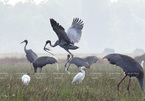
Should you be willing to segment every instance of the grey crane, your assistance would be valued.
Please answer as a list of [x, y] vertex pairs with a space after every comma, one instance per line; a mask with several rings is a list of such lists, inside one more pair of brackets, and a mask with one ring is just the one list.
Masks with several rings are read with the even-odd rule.
[[107, 58], [107, 59], [111, 64], [116, 65], [121, 67], [125, 73], [125, 75], [123, 79], [119, 82], [117, 86], [117, 90], [119, 91], [119, 87], [122, 81], [128, 76], [129, 76], [129, 81], [127, 89], [129, 92], [129, 89], [131, 81], [131, 77], [136, 77], [138, 79], [140, 86], [142, 90], [143, 91], [145, 92], [143, 84], [144, 72], [142, 68], [139, 63], [132, 58], [126, 55], [119, 54], [115, 53], [117, 54], [110, 54], [104, 57], [103, 59]]
[[[75, 64], [78, 68], [84, 66], [87, 68], [90, 68], [90, 66], [88, 62], [84, 59], [79, 57], [72, 57], [74, 58], [70, 61], [68, 62], [71, 64]], [[70, 55], [67, 55], [67, 60], [71, 59], [70, 58]]]
[[89, 64], [90, 66], [94, 63], [96, 63], [99, 59], [95, 56], [88, 56], [84, 58]]
[[[42, 67], [47, 65], [48, 64], [55, 64], [56, 62], [57, 69], [58, 71], [58, 62], [55, 58], [47, 56], [43, 56], [38, 58], [33, 62], [34, 72], [35, 74], [37, 71], [38, 66], [40, 69], [40, 73], [42, 71]], [[46, 49], [46, 45], [45, 44], [44, 49], [45, 51], [51, 54], [49, 51], [45, 50]], [[52, 53], [52, 55], [53, 55], [53, 54]]]
[[57, 70], [58, 70], [58, 66], [57, 62], [58, 63], [56, 59], [52, 57], [46, 56], [41, 56], [43, 57], [39, 57], [33, 62], [34, 72], [35, 74], [37, 71], [38, 66], [40, 69], [40, 73], [42, 71], [42, 67], [47, 65], [48, 64], [52, 64], [56, 63], [57, 66]]
[[[79, 47], [74, 45], [74, 43], [78, 43], [79, 42], [81, 37], [82, 31], [84, 24], [82, 20], [78, 18], [74, 18], [71, 26], [68, 30], [67, 33], [66, 33], [64, 28], [58, 23], [53, 19], [51, 17], [50, 22], [52, 27], [54, 31], [57, 35], [58, 36], [58, 40], [56, 41], [54, 45], [52, 45], [50, 40], [47, 40], [45, 45], [47, 45], [49, 43], [51, 47], [56, 47], [58, 45], [64, 49], [71, 55], [71, 59], [70, 60], [66, 62], [65, 67], [67, 68], [64, 70], [68, 71], [68, 68], [70, 66], [69, 61], [71, 61], [73, 57], [73, 54], [68, 50], [74, 50], [79, 48]], [[44, 49], [47, 50], [47, 48]], [[68, 66], [67, 65], [68, 63]]]
[[[20, 44], [25, 43], [24, 50], [26, 54], [27, 60], [31, 63], [29, 64], [33, 63], [34, 60], [37, 59], [38, 56], [37, 55], [32, 49], [26, 49], [27, 43], [28, 45], [28, 40], [23, 40], [25, 41], [21, 42], [22, 43]], [[32, 67], [31, 70], [33, 69]]]
[[[84, 58], [76, 57], [72, 57], [74, 58], [70, 61], [68, 62], [71, 64], [75, 64], [78, 68], [84, 66], [87, 68], [91, 68], [89, 67], [94, 63], [96, 63], [99, 59], [95, 56], [88, 56]], [[68, 53], [67, 58], [68, 61], [70, 59], [70, 55]]]

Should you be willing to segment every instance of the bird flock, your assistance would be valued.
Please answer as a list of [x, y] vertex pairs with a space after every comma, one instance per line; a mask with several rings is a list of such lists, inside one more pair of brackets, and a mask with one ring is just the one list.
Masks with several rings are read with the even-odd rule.
[[[85, 77], [85, 71], [90, 68], [91, 65], [99, 60], [97, 57], [93, 56], [85, 57], [86, 58], [74, 57], [74, 55], [69, 51], [71, 50], [75, 50], [79, 48], [78, 46], [74, 45], [74, 44], [79, 42], [81, 38], [82, 34], [82, 30], [84, 26], [84, 24], [82, 20], [78, 18], [74, 18], [71, 25], [68, 30], [69, 31], [65, 32], [65, 29], [57, 22], [53, 19], [51, 17], [50, 22], [51, 26], [54, 31], [58, 37], [58, 39], [52, 46], [51, 39], [47, 40], [44, 46], [44, 50], [47, 52], [48, 52], [53, 55], [50, 51], [50, 49], [45, 47], [49, 44], [52, 47], [60, 46], [62, 48], [68, 52], [68, 53], [65, 65], [64, 66], [69, 75], [71, 73], [68, 71], [69, 67], [71, 64], [75, 64], [77, 67], [81, 67], [81, 71], [77, 74], [75, 76], [72, 81], [72, 83], [80, 84]], [[120, 66], [118, 67], [122, 68], [125, 74], [123, 79], [119, 82], [117, 86], [117, 90], [119, 91], [119, 87], [123, 80], [128, 76], [129, 78], [127, 89], [129, 91], [131, 80], [132, 77], [136, 77], [139, 82], [141, 88], [143, 92], [145, 92], [144, 87], [143, 81], [144, 77], [143, 65], [144, 61], [143, 60], [141, 64], [134, 59], [129, 56], [121, 54], [113, 53], [115, 54], [109, 54], [103, 57], [104, 60], [108, 60], [110, 64]], [[36, 53], [33, 50], [25, 48], [27, 47], [28, 41], [26, 40], [20, 43], [25, 43], [24, 50], [26, 54], [27, 60], [30, 62], [31, 66], [31, 70], [34, 69], [34, 73], [38, 72], [37, 71], [37, 68], [40, 68], [40, 72], [42, 71], [42, 67], [48, 64], [56, 64], [57, 70], [59, 69], [58, 66], [58, 61], [57, 59], [53, 57], [45, 56], [38, 57]], [[28, 85], [30, 81], [30, 76], [26, 74], [25, 73], [22, 77], [22, 82], [26, 85]], [[32, 67], [33, 65], [33, 69]]]

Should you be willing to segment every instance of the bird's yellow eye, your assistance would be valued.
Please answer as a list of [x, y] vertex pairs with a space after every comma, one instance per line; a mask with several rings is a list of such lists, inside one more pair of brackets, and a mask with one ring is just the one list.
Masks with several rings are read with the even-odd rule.
[[90, 68], [85, 68], [86, 70]]

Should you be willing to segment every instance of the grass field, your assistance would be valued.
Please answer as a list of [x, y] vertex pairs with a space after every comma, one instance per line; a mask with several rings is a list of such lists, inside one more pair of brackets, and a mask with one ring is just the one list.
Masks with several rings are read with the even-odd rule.
[[21, 81], [21, 75], [22, 77], [23, 73], [27, 73], [30, 72], [30, 65], [28, 61], [24, 58], [4, 58], [0, 60], [0, 101], [145, 101], [145, 93], [142, 92], [138, 82], [136, 78], [132, 78], [131, 86], [130, 88], [130, 92], [127, 91], [127, 87], [129, 79], [130, 78], [125, 79], [120, 86], [120, 91], [118, 95], [117, 88], [117, 83], [122, 79], [124, 75], [122, 70], [116, 66], [105, 64], [101, 62], [92, 65], [91, 68], [86, 71], [86, 76], [82, 83], [80, 84], [71, 84], [72, 80], [76, 73], [77, 73], [81, 70], [76, 67], [77, 66], [71, 65], [69, 69], [71, 73], [69, 76], [64, 70], [64, 62], [66, 61], [61, 60], [59, 64], [59, 71], [56, 70], [56, 65], [48, 65], [44, 67], [43, 66], [42, 73], [39, 73], [39, 67], [36, 75], [30, 75], [31, 77], [31, 81], [29, 85], [27, 86], [23, 85]]

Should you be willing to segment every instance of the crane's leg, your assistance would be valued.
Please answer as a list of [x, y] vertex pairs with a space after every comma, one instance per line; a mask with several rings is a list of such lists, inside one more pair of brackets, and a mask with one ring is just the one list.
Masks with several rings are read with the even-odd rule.
[[68, 61], [69, 63], [70, 58], [70, 54], [67, 55], [67, 60], [65, 61], [67, 61], [65, 65], [66, 68], [67, 66]]
[[33, 71], [33, 66], [31, 62], [30, 65], [31, 71]]
[[117, 90], [119, 91], [119, 87], [121, 83], [127, 76], [126, 74], [123, 79], [119, 82], [117, 86]]
[[128, 85], [127, 89], [129, 92], [129, 89], [131, 81], [131, 77], [130, 76]]
[[37, 67], [34, 67], [34, 75], [37, 71]]
[[[67, 51], [71, 56], [71, 57], [67, 62], [65, 65], [65, 69], [68, 73], [69, 74], [71, 73], [68, 71], [70, 64], [70, 63], [72, 60], [74, 55], [70, 52], [67, 50]], [[68, 63], [68, 67], [67, 65]]]
[[58, 63], [56, 63], [57, 71], [59, 71]]
[[[72, 59], [68, 59], [65, 65], [66, 68], [67, 66], [67, 65], [70, 61]], [[66, 50], [72, 57], [73, 55], [73, 54], [67, 50]]]
[[40, 68], [40, 74], [42, 72], [42, 68]]

